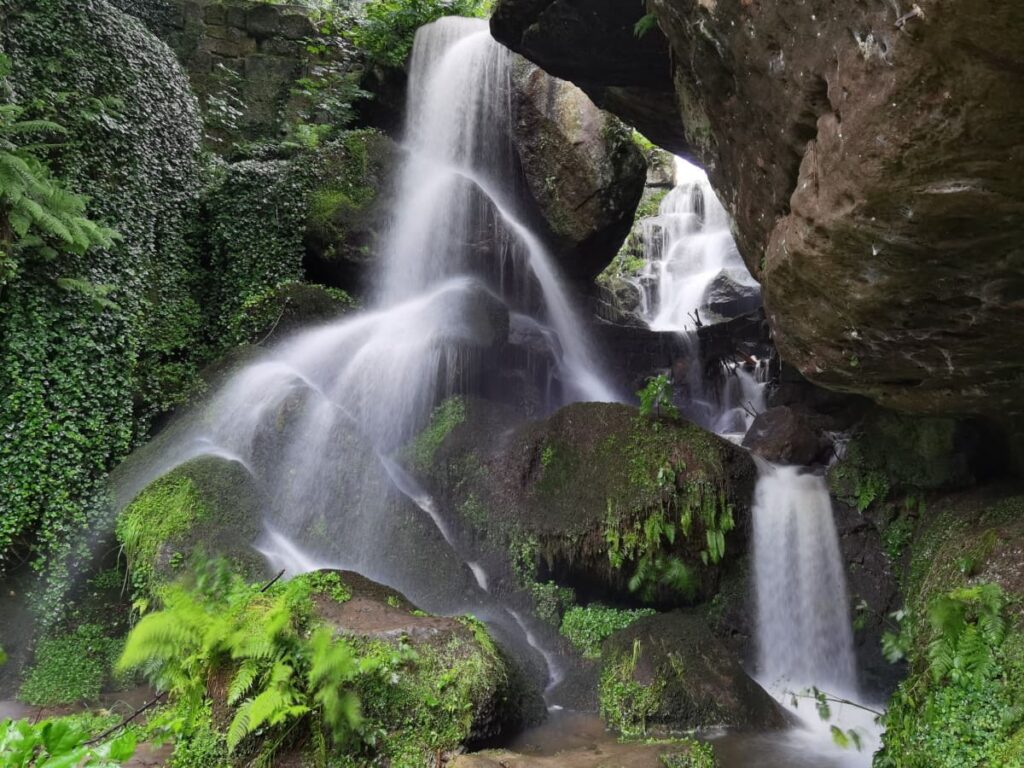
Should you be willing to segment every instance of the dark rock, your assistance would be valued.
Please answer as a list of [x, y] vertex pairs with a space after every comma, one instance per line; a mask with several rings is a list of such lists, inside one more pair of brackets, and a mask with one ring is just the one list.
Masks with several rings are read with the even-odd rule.
[[[574, 81], [653, 140], [700, 162], [735, 221], [738, 245], [751, 272], [760, 280], [779, 352], [811, 381], [841, 391], [863, 394], [888, 407], [938, 414], [986, 413], [1003, 417], [1024, 412], [1024, 325], [1019, 320], [1024, 212], [1020, 147], [1024, 145], [1024, 95], [1018, 30], [1024, 27], [1024, 5], [972, 0], [951, 5], [930, 0], [904, 18], [896, 5], [855, 1], [759, 3], [746, 0], [651, 1], [660, 28], [634, 40], [630, 28], [644, 9], [610, 0], [501, 0], [491, 21], [494, 36], [556, 75]], [[655, 90], [647, 99], [635, 90], [642, 84]], [[668, 122], [663, 115], [668, 104], [677, 110]]]
[[755, 729], [780, 728], [788, 724], [788, 717], [778, 703], [745, 673], [731, 652], [716, 639], [702, 616], [679, 611], [644, 618], [608, 638], [602, 646], [602, 659], [606, 674], [624, 659], [633, 657], [634, 649], [640, 649], [630, 679], [658, 691], [656, 711], [647, 718], [648, 727], [674, 732], [719, 726]]
[[769, 409], [757, 415], [743, 440], [743, 446], [765, 459], [774, 463], [793, 464], [804, 466], [825, 461], [829, 454], [829, 444], [794, 410], [784, 406]]
[[491, 18], [491, 30], [496, 39], [543, 66], [546, 71], [576, 83], [600, 106], [622, 116], [626, 122], [639, 127], [650, 140], [674, 152], [686, 151], [687, 145], [675, 106], [667, 41], [657, 28], [638, 38], [633, 29], [644, 13], [643, 6], [614, 0], [505, 0], [498, 3]]
[[527, 189], [539, 212], [543, 238], [548, 241], [565, 274], [577, 278], [592, 279], [613, 259], [632, 224], [634, 213], [643, 190], [646, 171], [645, 158], [633, 142], [630, 133], [617, 119], [599, 110], [582, 91], [566, 81], [553, 78], [534, 65], [517, 56], [513, 70], [513, 141], [525, 176]]
[[744, 315], [757, 310], [761, 305], [761, 291], [759, 286], [751, 281], [745, 270], [725, 268], [711, 282], [704, 297], [704, 314], [726, 319], [730, 319]]

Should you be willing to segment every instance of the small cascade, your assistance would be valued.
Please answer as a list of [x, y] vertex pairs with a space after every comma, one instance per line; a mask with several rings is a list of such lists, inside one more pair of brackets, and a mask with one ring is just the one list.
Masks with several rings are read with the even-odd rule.
[[682, 410], [686, 417], [717, 434], [741, 438], [757, 414], [764, 410], [764, 378], [767, 361], [754, 359], [742, 361], [729, 360], [713, 361], [710, 371], [703, 357], [697, 327], [717, 319], [707, 308], [709, 294], [715, 282], [720, 279], [747, 286], [757, 285], [743, 263], [731, 234], [729, 215], [717, 198], [705, 173], [677, 157], [675, 168], [675, 187], [661, 200], [658, 215], [641, 221], [646, 262], [638, 281], [641, 295], [640, 314], [652, 330], [679, 334], [686, 352], [685, 361], [676, 370], [676, 384], [683, 387]]
[[824, 477], [793, 466], [774, 466], [759, 460], [759, 474], [753, 509], [754, 585], [757, 607], [758, 670], [762, 679], [774, 686], [782, 684], [798, 689], [815, 686], [846, 695], [857, 693], [856, 670], [844, 569], [828, 490]]
[[746, 269], [732, 236], [728, 213], [718, 200], [705, 173], [699, 168], [676, 158], [676, 185], [661, 201], [658, 215], [642, 222], [647, 263], [640, 279], [643, 288], [641, 312], [653, 331], [679, 331], [692, 330], [708, 320], [705, 306], [709, 289], [720, 274], [746, 285], [757, 285]]

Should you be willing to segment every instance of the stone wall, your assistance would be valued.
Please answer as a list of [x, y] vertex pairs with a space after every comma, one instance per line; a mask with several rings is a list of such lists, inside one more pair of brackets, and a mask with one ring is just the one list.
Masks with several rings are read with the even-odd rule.
[[[175, 52], [188, 73], [203, 110], [208, 136], [213, 147], [229, 147], [234, 141], [278, 137], [302, 108], [303, 100], [292, 93], [299, 79], [308, 75], [318, 66], [347, 59], [347, 55], [339, 38], [319, 40], [314, 10], [298, 5], [270, 4], [240, 0], [117, 0], [123, 9], [143, 19]], [[311, 40], [317, 40], [324, 52], [311, 52], [307, 47]]]

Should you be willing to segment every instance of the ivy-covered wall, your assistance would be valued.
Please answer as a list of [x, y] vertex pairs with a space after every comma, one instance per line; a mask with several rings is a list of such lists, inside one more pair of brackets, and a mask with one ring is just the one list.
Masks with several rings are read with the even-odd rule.
[[[66, 573], [69, 544], [104, 514], [103, 481], [107, 471], [147, 429], [150, 419], [187, 393], [195, 377], [194, 342], [201, 324], [196, 296], [201, 279], [189, 237], [199, 195], [199, 122], [195, 100], [174, 55], [137, 21], [100, 0], [6, 0], [2, 44], [13, 65], [11, 80], [15, 100], [28, 108], [27, 117], [54, 119], [68, 130], [66, 141], [51, 151], [50, 168], [75, 191], [90, 196], [88, 215], [115, 227], [123, 238], [113, 247], [26, 264], [0, 297], [0, 558], [3, 570], [28, 556], [37, 562], [52, 554], [47, 566], [51, 581]], [[63, 278], [111, 288], [104, 303], [85, 291], [67, 291], [57, 284]]]

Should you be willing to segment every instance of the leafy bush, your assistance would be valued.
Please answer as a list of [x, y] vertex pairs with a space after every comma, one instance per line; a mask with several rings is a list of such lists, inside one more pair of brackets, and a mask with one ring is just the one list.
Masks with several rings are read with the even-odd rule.
[[71, 633], [41, 640], [36, 648], [34, 664], [27, 676], [19, 694], [20, 699], [37, 706], [53, 706], [97, 699], [122, 647], [121, 641], [105, 635], [102, 627], [94, 624], [82, 624]]
[[640, 402], [640, 412], [642, 416], [655, 417], [663, 415], [675, 418], [679, 417], [678, 408], [672, 403], [673, 389], [670, 379], [664, 374], [649, 378], [644, 388], [637, 392]]
[[600, 657], [602, 644], [605, 639], [615, 632], [626, 628], [641, 618], [655, 614], [654, 609], [645, 609], [625, 610], [593, 604], [585, 607], [574, 607], [567, 610], [561, 624], [560, 632], [586, 657], [595, 659]]
[[338, 744], [354, 736], [362, 719], [352, 683], [360, 675], [372, 673], [377, 663], [358, 659], [347, 642], [334, 639], [330, 628], [312, 626], [310, 596], [315, 587], [300, 577], [269, 594], [259, 593], [236, 578], [219, 575], [214, 568], [208, 587], [191, 590], [177, 584], [164, 591], [164, 609], [143, 617], [130, 634], [118, 665], [121, 670], [143, 669], [157, 689], [168, 690], [190, 710], [203, 710], [207, 681], [213, 671], [230, 663], [232, 670], [225, 703], [235, 709], [226, 736], [227, 750], [233, 753], [245, 739], [262, 730], [273, 734], [263, 749], [272, 755], [296, 721], [307, 720], [315, 724], [314, 732], [326, 734]]
[[136, 743], [135, 734], [128, 732], [104, 743], [93, 745], [87, 743], [91, 734], [71, 717], [32, 723], [26, 720], [5, 720], [0, 723], [0, 762], [7, 768], [64, 768], [86, 766], [112, 768], [129, 759], [134, 754]]
[[485, 18], [490, 14], [492, 0], [370, 0], [363, 6], [361, 14], [345, 33], [346, 38], [367, 54], [376, 63], [398, 68], [404, 66], [412, 49], [414, 37], [417, 29], [444, 16], [463, 16]]

